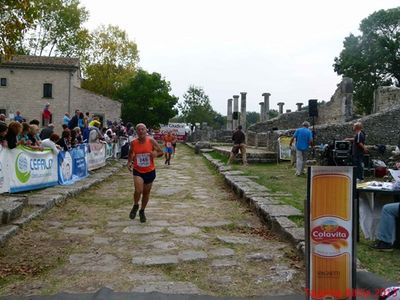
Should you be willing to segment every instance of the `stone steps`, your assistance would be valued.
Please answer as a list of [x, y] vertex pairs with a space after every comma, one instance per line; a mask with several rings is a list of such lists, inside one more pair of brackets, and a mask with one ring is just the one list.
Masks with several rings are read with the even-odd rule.
[[[248, 163], [267, 163], [276, 162], [277, 160], [277, 153], [275, 152], [264, 151], [259, 149], [248, 147], [246, 150], [246, 154]], [[230, 156], [231, 147], [212, 146], [213, 150], [220, 154], [225, 156], [228, 157]], [[243, 161], [240, 153], [236, 156], [235, 161], [239, 162]]]

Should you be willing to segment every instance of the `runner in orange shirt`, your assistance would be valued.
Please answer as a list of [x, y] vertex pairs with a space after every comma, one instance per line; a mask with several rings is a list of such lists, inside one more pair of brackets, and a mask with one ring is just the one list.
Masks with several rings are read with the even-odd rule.
[[170, 164], [171, 156], [173, 152], [173, 148], [172, 143], [174, 139], [170, 131], [168, 131], [166, 135], [163, 136], [164, 145], [164, 149], [163, 150], [165, 154], [165, 164], [171, 165]]
[[[154, 158], [163, 156], [163, 152], [161, 148], [155, 140], [151, 136], [147, 135], [147, 129], [144, 123], [140, 123], [136, 125], [137, 138], [131, 142], [128, 158], [128, 167], [129, 171], [133, 171], [135, 192], [134, 190], [133, 200], [134, 204], [129, 215], [130, 219], [135, 219], [138, 209], [139, 212], [140, 222], [145, 223], [146, 219], [144, 211], [149, 200], [149, 197], [153, 182], [156, 177]], [[140, 211], [139, 208], [139, 199], [142, 198]]]

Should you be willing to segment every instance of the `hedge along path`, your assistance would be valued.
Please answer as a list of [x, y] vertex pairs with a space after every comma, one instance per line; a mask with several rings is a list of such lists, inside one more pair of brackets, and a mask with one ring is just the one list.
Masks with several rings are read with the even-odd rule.
[[146, 292], [157, 291], [165, 293], [203, 294], [221, 296], [285, 295], [304, 292], [304, 265], [291, 245], [266, 229], [255, 215], [228, 190], [223, 181], [201, 156], [193, 154], [189, 147], [179, 146], [170, 166], [165, 166], [163, 159], [157, 160], [157, 175], [146, 211], [147, 222], [142, 224], [136, 219], [132, 221], [128, 217], [132, 204], [133, 182], [132, 175], [125, 169], [62, 205], [54, 208], [41, 218], [32, 222], [0, 250], [0, 295], [52, 294], [61, 292], [82, 293], [93, 292], [106, 286], [117, 292]]

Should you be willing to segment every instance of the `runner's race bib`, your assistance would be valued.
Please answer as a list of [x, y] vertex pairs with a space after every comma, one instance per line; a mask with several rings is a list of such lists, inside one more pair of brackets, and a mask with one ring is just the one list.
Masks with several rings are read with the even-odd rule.
[[137, 161], [137, 165], [140, 167], [149, 167], [150, 165], [151, 160], [150, 153], [144, 153], [140, 154], [137, 154], [136, 157]]
[[166, 145], [166, 147], [171, 148], [172, 147], [172, 143], [171, 142], [167, 142]]

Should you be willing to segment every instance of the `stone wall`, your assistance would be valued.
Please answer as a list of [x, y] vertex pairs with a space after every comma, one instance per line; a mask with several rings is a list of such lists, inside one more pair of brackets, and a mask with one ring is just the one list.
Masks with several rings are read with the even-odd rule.
[[375, 91], [374, 96], [373, 114], [374, 113], [381, 112], [386, 110], [393, 109], [392, 108], [400, 105], [400, 88], [394, 87], [380, 87]]
[[[6, 111], [7, 117], [19, 110], [22, 116], [29, 121], [33, 119], [41, 120], [41, 115], [46, 103], [50, 103], [50, 110], [53, 115], [53, 122], [56, 126], [56, 130], [60, 131], [64, 114], [70, 109], [71, 116], [77, 108], [84, 112], [94, 113], [103, 115], [109, 121], [119, 120], [121, 112], [121, 103], [80, 88], [80, 80], [77, 71], [71, 73], [67, 70], [48, 69], [20, 68], [0, 68], [0, 78], [7, 78], [7, 86], [0, 88], [0, 108]], [[52, 90], [52, 98], [43, 98], [43, 83], [50, 83], [53, 85]]]
[[[46, 103], [50, 103], [50, 110], [53, 114], [53, 123], [57, 123], [61, 124], [63, 115], [67, 111], [68, 103], [68, 97], [70, 73], [67, 71], [53, 70], [10, 69], [0, 68], [0, 77], [7, 78], [7, 86], [0, 88], [0, 108], [6, 110], [6, 115], [13, 114], [18, 110], [22, 113], [20, 114], [29, 121], [33, 119], [41, 120], [41, 115]], [[53, 83], [52, 98], [43, 98], [43, 83]], [[70, 80], [72, 84], [76, 80]]]
[[[362, 122], [366, 136], [366, 145], [376, 145], [380, 144], [389, 145], [398, 145], [400, 134], [400, 106], [389, 111], [378, 113], [364, 117], [357, 120]], [[335, 140], [342, 140], [348, 137], [352, 137], [354, 133], [352, 128], [353, 124], [356, 120], [339, 124], [333, 124], [315, 125], [315, 143], [316, 145], [329, 143]], [[257, 141], [259, 144], [248, 144], [252, 146], [265, 147], [270, 151], [277, 151], [277, 140], [280, 135], [287, 135], [292, 136], [296, 128], [290, 128], [292, 129], [271, 131], [258, 133], [252, 132], [247, 134], [252, 136], [257, 135], [257, 137], [249, 140], [249, 142]]]
[[204, 129], [197, 129], [189, 136], [188, 141], [189, 142], [207, 141], [223, 143], [232, 143], [232, 131], [230, 130], [215, 130], [210, 127], [208, 127]]
[[[353, 118], [352, 103], [352, 81], [348, 78], [344, 78], [337, 88], [330, 101], [326, 103], [318, 103], [318, 117], [314, 118], [315, 125], [328, 124], [337, 124], [349, 121]], [[267, 131], [279, 129], [297, 128], [306, 120], [312, 123], [312, 119], [308, 115], [308, 110], [304, 110], [300, 111], [292, 112], [282, 114], [275, 118], [267, 121], [258, 123], [249, 127], [248, 130], [256, 132], [267, 132]]]
[[[111, 99], [91, 92], [87, 90], [80, 88], [74, 87], [72, 90], [72, 94], [71, 109], [73, 110], [78, 109], [83, 112], [90, 112], [90, 114], [103, 115], [105, 120], [114, 121], [119, 121], [121, 116], [121, 103], [117, 101]], [[103, 126], [106, 124], [102, 124]]]

